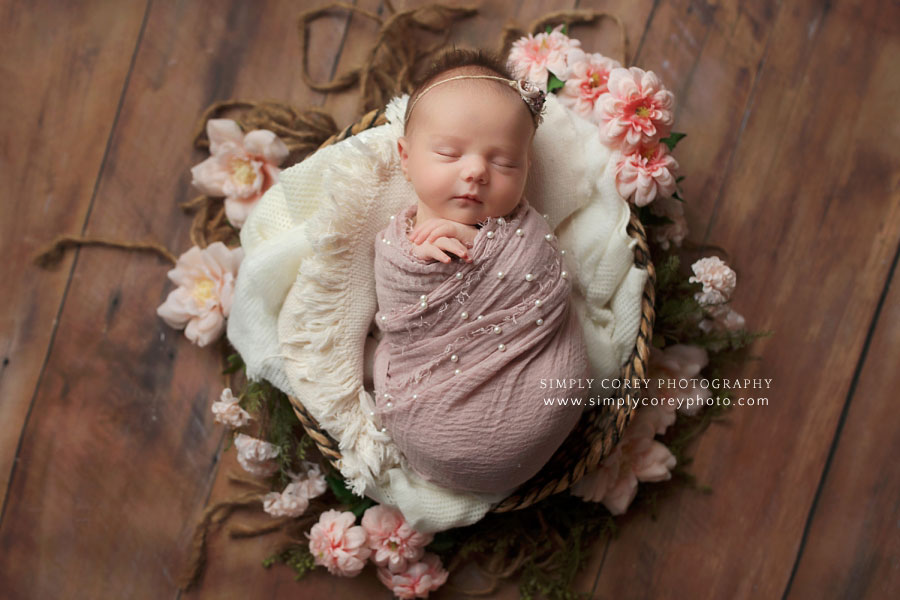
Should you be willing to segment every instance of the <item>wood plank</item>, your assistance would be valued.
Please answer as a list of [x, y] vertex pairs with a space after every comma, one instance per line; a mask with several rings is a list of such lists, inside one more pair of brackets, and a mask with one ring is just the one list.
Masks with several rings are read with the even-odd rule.
[[[789, 589], [788, 598], [829, 597], [858, 598], [882, 598], [896, 596], [900, 590], [900, 575], [897, 568], [900, 546], [897, 528], [900, 516], [897, 500], [900, 495], [900, 422], [897, 418], [894, 391], [900, 388], [900, 372], [896, 367], [900, 349], [900, 277], [895, 253], [892, 279], [867, 348], [858, 382], [853, 387], [835, 451], [828, 468], [823, 486], [815, 501], [811, 522], [804, 540], [792, 584]], [[900, 57], [900, 40], [884, 35], [880, 51], [873, 61], [869, 87], [864, 94], [869, 114], [890, 114], [900, 89], [896, 66]], [[888, 135], [871, 138], [876, 147], [874, 156], [888, 156], [900, 140], [900, 132], [895, 124]], [[900, 200], [896, 161], [885, 167], [892, 172], [887, 197], [896, 205]], [[897, 239], [879, 235], [876, 242], [885, 245], [877, 258], [884, 260]], [[866, 132], [875, 132], [874, 120]]]
[[[0, 62], [0, 74], [5, 88], [0, 97], [0, 128], [2, 140], [1, 179], [7, 183], [7, 197], [0, 207], [0, 252], [6, 258], [0, 265], [0, 303], [4, 308], [0, 321], [0, 473], [0, 493], [4, 504], [19, 440], [51, 342], [73, 263], [72, 256], [65, 258], [55, 271], [40, 271], [31, 262], [37, 251], [60, 234], [79, 234], [84, 226], [125, 81], [144, 18], [146, 2], [119, 3], [87, 2], [60, 7], [58, 2], [10, 3], [0, 13], [0, 32], [5, 44]], [[67, 35], [55, 37], [62, 30]]]
[[[187, 556], [194, 524], [205, 504], [217, 465], [221, 431], [212, 421], [208, 406], [222, 388], [216, 351], [196, 348], [158, 319], [154, 311], [172, 288], [165, 276], [168, 267], [152, 257], [88, 249], [81, 253], [50, 357], [26, 427], [0, 533], [0, 587], [8, 597], [175, 597], [175, 580]], [[281, 98], [302, 105], [316, 100], [301, 83], [294, 55], [272, 39], [295, 45], [296, 3], [284, 0], [261, 3], [232, 2], [183, 4], [155, 3], [151, 9], [86, 233], [113, 237], [161, 240], [178, 253], [188, 247], [189, 222], [177, 205], [191, 196], [189, 167], [202, 159], [189, 140], [198, 113], [213, 100], [232, 97]], [[327, 22], [314, 43], [324, 62], [337, 54], [343, 23]]]
[[[692, 225], [710, 223], [709, 242], [728, 248], [740, 279], [734, 305], [752, 327], [774, 330], [776, 335], [755, 345], [762, 359], [741, 369], [741, 377], [773, 378], [768, 407], [736, 408], [726, 427], [714, 427], [697, 442], [691, 471], [715, 489], [711, 497], [684, 490], [669, 500], [656, 523], [643, 514], [624, 518], [622, 538], [611, 545], [595, 596], [775, 598], [784, 592], [855, 368], [900, 235], [900, 216], [896, 188], [885, 189], [897, 176], [897, 140], [895, 123], [899, 113], [890, 93], [896, 90], [896, 73], [886, 71], [896, 58], [896, 44], [887, 44], [896, 16], [888, 2], [870, 4], [798, 2], [780, 6], [771, 28], [751, 15], [742, 15], [733, 28], [715, 27], [709, 36], [686, 96], [678, 128], [701, 134], [685, 141], [688, 181], [722, 163], [720, 146], [697, 142], [707, 128], [717, 129], [721, 114], [742, 106], [733, 122], [735, 152], [724, 163], [724, 171], [687, 195], [695, 205]], [[746, 56], [730, 42], [751, 39], [753, 31], [770, 31], [769, 49], [757, 56]], [[723, 93], [723, 72], [741, 73], [750, 94]], [[816, 569], [845, 569], [839, 564], [818, 564]]]

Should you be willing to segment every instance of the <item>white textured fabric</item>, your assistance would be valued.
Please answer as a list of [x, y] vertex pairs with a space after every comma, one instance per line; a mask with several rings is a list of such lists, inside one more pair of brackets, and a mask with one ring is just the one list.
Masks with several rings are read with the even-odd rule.
[[[387, 109], [388, 123], [321, 150], [281, 174], [280, 183], [268, 191], [251, 214], [240, 236], [246, 256], [240, 270], [227, 335], [244, 359], [250, 379], [265, 378], [300, 401], [339, 444], [342, 455], [340, 470], [353, 491], [399, 508], [411, 525], [422, 532], [437, 531], [474, 523], [505, 496], [462, 493], [440, 488], [416, 476], [371, 414], [373, 400], [363, 384], [366, 337], [376, 310], [373, 268], [375, 235], [398, 210], [416, 201], [414, 191], [402, 175], [396, 149], [407, 97], [393, 99]], [[568, 263], [574, 274], [573, 303], [583, 328], [594, 378], [613, 377], [629, 355], [639, 327], [641, 295], [647, 274], [633, 265], [633, 244], [625, 231], [630, 209], [616, 191], [609, 150], [600, 143], [596, 127], [563, 108], [552, 95], [547, 98], [545, 118], [534, 139], [534, 160], [525, 191], [533, 206], [547, 218], [569, 256]]]

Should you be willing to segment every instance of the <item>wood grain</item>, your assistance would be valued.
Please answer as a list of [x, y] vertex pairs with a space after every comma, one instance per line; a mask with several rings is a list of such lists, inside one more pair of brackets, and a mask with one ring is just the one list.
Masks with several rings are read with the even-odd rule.
[[[4, 42], [0, 71], [5, 90], [0, 95], [0, 124], [2, 151], [0, 178], [6, 182], [5, 199], [0, 205], [0, 277], [0, 307], [0, 424], [0, 493], [5, 503], [16, 451], [56, 327], [56, 321], [74, 262], [70, 255], [53, 271], [41, 271], [32, 264], [32, 257], [59, 234], [80, 234], [90, 209], [95, 186], [145, 13], [145, 2], [118, 3], [84, 2], [61, 9], [58, 2], [44, 2], [8, 4], [0, 12], [0, 29]], [[60, 31], [67, 32], [53, 43], [47, 43]]]
[[[741, 17], [727, 37], [713, 30], [685, 95], [689, 107], [680, 116], [686, 130], [704, 132], [702, 115], [714, 115], [740, 101], [745, 107], [736, 112], [733, 155], [722, 164], [714, 144], [692, 150], [727, 167], [719, 177], [722, 189], [711, 196], [688, 195], [709, 217], [709, 242], [729, 248], [739, 280], [734, 306], [755, 327], [774, 330], [775, 336], [755, 345], [762, 359], [741, 369], [741, 377], [773, 378], [768, 407], [735, 408], [726, 427], [714, 427], [698, 441], [692, 472], [715, 489], [711, 497], [684, 490], [667, 503], [657, 523], [640, 514], [623, 520], [623, 537], [610, 547], [595, 597], [778, 597], [784, 592], [852, 378], [900, 233], [900, 211], [895, 190], [885, 193], [885, 182], [897, 180], [895, 141], [883, 126], [896, 121], [898, 109], [890, 99], [897, 76], [880, 75], [875, 65], [889, 65], [892, 49], [879, 34], [877, 23], [891, 23], [889, 2], [858, 11], [845, 2], [829, 7], [814, 3], [782, 4], [770, 28], [771, 42], [757, 58], [730, 49], [730, 41], [750, 39], [738, 30], [753, 23], [750, 16]], [[723, 67], [733, 60], [759, 64], [746, 99], [725, 96], [720, 85]], [[842, 564], [817, 563], [817, 572], [846, 569]], [[716, 189], [713, 178], [703, 188]]]

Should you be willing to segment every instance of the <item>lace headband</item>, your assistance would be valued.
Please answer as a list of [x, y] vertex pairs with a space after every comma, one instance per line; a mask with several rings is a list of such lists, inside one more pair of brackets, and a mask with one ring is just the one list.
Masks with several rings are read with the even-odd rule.
[[407, 113], [407, 121], [417, 102], [428, 92], [436, 86], [452, 81], [463, 79], [489, 79], [498, 81], [507, 85], [518, 92], [532, 114], [536, 125], [540, 125], [545, 97], [545, 93], [532, 83], [525, 80], [518, 81], [497, 76], [487, 75], [459, 75], [438, 81], [430, 85], [417, 95]]

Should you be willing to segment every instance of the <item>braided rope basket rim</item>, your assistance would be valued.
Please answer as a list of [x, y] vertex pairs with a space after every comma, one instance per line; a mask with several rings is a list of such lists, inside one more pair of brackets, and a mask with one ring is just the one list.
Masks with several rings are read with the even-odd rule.
[[[586, 407], [576, 426], [544, 467], [533, 477], [524, 483], [509, 496], [493, 508], [493, 512], [504, 512], [528, 507], [553, 494], [564, 491], [573, 485], [611, 453], [620, 439], [625, 428], [632, 418], [634, 400], [640, 398], [639, 388], [624, 389], [623, 397], [626, 402], [625, 407]], [[637, 242], [634, 249], [635, 264], [649, 273], [641, 298], [641, 316], [638, 334], [629, 359], [620, 370], [619, 377], [623, 382], [646, 378], [655, 314], [655, 295], [656, 273], [652, 263], [645, 230], [632, 206], [631, 216], [625, 232]], [[322, 455], [338, 470], [341, 457], [337, 442], [323, 429], [297, 398], [289, 397], [296, 415]], [[382, 108], [370, 112], [323, 143], [320, 148], [342, 141], [367, 129], [388, 123]]]

